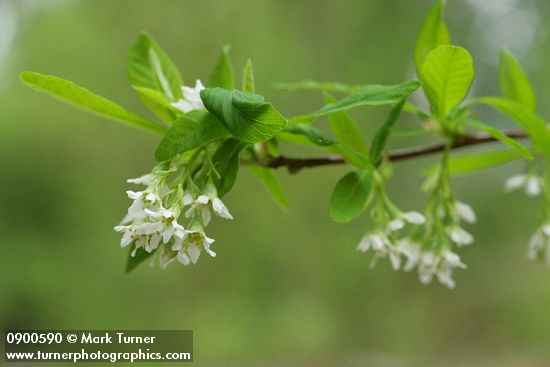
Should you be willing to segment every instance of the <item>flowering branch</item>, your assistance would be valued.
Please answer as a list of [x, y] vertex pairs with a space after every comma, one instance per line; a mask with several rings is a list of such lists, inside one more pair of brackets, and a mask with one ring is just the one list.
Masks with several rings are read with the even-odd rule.
[[[317, 158], [293, 158], [282, 156], [278, 156], [273, 158], [267, 162], [266, 167], [275, 168], [287, 167], [288, 171], [293, 174], [297, 173], [305, 168], [311, 168], [332, 165], [345, 164], [346, 162], [342, 156], [334, 155], [330, 156]], [[388, 152], [386, 156], [390, 162], [401, 161], [443, 152], [447, 144], [441, 143], [417, 147], [400, 149]], [[479, 133], [465, 136], [455, 141], [450, 149], [458, 149], [470, 146], [488, 143], [497, 142], [497, 139], [488, 134]], [[527, 134], [524, 130], [518, 129], [508, 130], [503, 132], [506, 136], [515, 139], [527, 138]]]

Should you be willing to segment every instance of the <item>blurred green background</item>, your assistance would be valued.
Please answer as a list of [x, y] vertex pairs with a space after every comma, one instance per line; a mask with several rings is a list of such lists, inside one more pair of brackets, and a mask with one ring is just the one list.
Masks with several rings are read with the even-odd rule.
[[[292, 176], [280, 171], [292, 205], [285, 214], [273, 205], [254, 178], [244, 169], [226, 201], [235, 218], [233, 222], [215, 220], [208, 231], [216, 240], [217, 259], [202, 257], [197, 266], [184, 267], [173, 264], [166, 272], [145, 265], [129, 275], [123, 274], [127, 251], [119, 249], [119, 235], [112, 230], [128, 208], [125, 179], [148, 172], [154, 163], [152, 155], [158, 139], [70, 108], [20, 85], [17, 74], [26, 69], [55, 74], [74, 81], [137, 112], [147, 114], [128, 85], [125, 72], [126, 51], [141, 30], [147, 29], [176, 61], [189, 85], [196, 77], [205, 80], [223, 44], [230, 43], [237, 71], [249, 56], [254, 62], [258, 90], [288, 116], [311, 111], [322, 104], [318, 92], [283, 92], [272, 89], [271, 83], [309, 78], [355, 83], [396, 83], [414, 76], [411, 57], [417, 29], [432, 0], [293, 1], [289, 0], [149, 0], [0, 0], [0, 322], [1, 328], [194, 329], [196, 366], [548, 366], [550, 355], [550, 271], [525, 259], [526, 243], [535, 226], [537, 203], [518, 194], [503, 196], [502, 180], [523, 168], [519, 162], [471, 177], [460, 177], [453, 181], [460, 198], [477, 209], [479, 224], [471, 228], [477, 243], [459, 252], [470, 269], [456, 272], [457, 288], [452, 292], [437, 284], [422, 286], [414, 274], [391, 271], [386, 261], [369, 270], [370, 257], [354, 250], [366, 227], [366, 215], [346, 226], [331, 222], [326, 211], [332, 186], [347, 170], [343, 167], [319, 168]], [[496, 69], [499, 49], [507, 46], [521, 59], [538, 89], [541, 113], [550, 116], [550, 70], [548, 66], [550, 5], [547, 0], [450, 1], [445, 15], [455, 42], [471, 50], [476, 62], [477, 78], [472, 94], [497, 94]], [[424, 198], [419, 189], [421, 168], [433, 163], [433, 157], [399, 164], [389, 186], [392, 198], [402, 209], [421, 209]], [[386, 109], [362, 109], [355, 114], [368, 134], [383, 119]], [[504, 126], [508, 123], [489, 113], [485, 116]], [[292, 155], [315, 155], [307, 150], [293, 150]], [[393, 146], [411, 144], [396, 137]], [[413, 125], [407, 116], [401, 126]]]

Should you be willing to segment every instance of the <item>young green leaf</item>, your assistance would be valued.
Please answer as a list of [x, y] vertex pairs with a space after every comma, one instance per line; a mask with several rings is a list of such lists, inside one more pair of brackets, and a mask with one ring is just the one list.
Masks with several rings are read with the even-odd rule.
[[133, 86], [132, 87], [136, 92], [141, 100], [148, 108], [152, 112], [158, 117], [162, 120], [170, 125], [174, 123], [177, 117], [181, 112], [170, 104], [167, 101], [162, 93], [155, 90], [143, 87]]
[[230, 59], [228, 53], [231, 46], [227, 45], [222, 48], [222, 50], [218, 62], [214, 68], [208, 80], [207, 86], [211, 88], [219, 87], [226, 89], [235, 89], [235, 79], [234, 70]]
[[250, 59], [248, 59], [243, 69], [243, 71], [242, 90], [246, 92], [255, 93], [255, 82], [252, 63]]
[[152, 89], [162, 93], [168, 100], [172, 102], [182, 98], [182, 93], [181, 88], [183, 81], [180, 72], [170, 58], [148, 33], [142, 33], [131, 47], [128, 54], [127, 63], [127, 70], [130, 81], [133, 86]]
[[132, 254], [134, 246], [133, 242], [128, 246], [130, 249], [128, 255], [125, 272], [128, 273], [136, 268], [143, 262], [147, 259], [155, 253], [153, 252], [148, 252], [142, 247], [138, 248], [133, 257]]
[[277, 203], [281, 208], [285, 209], [288, 208], [288, 200], [285, 192], [283, 187], [278, 178], [275, 174], [272, 169], [267, 168], [263, 167], [250, 167], [249, 169], [252, 174], [261, 182], [265, 189], [276, 204]]
[[[356, 121], [352, 119], [350, 115], [344, 111], [329, 114], [327, 118], [332, 131], [338, 141], [346, 145], [362, 154], [368, 154], [368, 149], [366, 145], [360, 129]], [[331, 104], [336, 102], [335, 98], [326, 91], [324, 94], [324, 99], [326, 104]]]
[[287, 126], [283, 131], [287, 133], [293, 134], [302, 135], [308, 138], [313, 144], [323, 146], [327, 146], [332, 145], [336, 143], [331, 137], [322, 131], [312, 126], [304, 124], [296, 124]]
[[420, 70], [420, 78], [423, 83], [423, 87], [433, 111], [438, 117], [443, 118], [464, 99], [467, 95], [474, 78], [473, 60], [467, 50], [457, 46], [443, 45], [428, 53]]
[[313, 116], [321, 116], [336, 112], [348, 110], [355, 107], [367, 105], [374, 106], [391, 104], [395, 104], [400, 102], [420, 87], [421, 83], [415, 80], [411, 80], [400, 84], [394, 85], [369, 85], [362, 87], [350, 95], [334, 103], [329, 104], [323, 107], [319, 110], [310, 114]]
[[246, 144], [236, 139], [228, 139], [217, 150], [212, 159], [217, 175], [215, 175], [214, 183], [216, 186], [219, 198], [221, 197], [231, 190], [236, 180], [239, 167], [239, 158], [240, 152], [245, 148]]
[[193, 111], [179, 116], [175, 123], [166, 133], [157, 148], [155, 154], [155, 158], [159, 161], [164, 161], [170, 159], [175, 155], [198, 147], [213, 140], [229, 136], [229, 133], [222, 123], [211, 114], [205, 111]]
[[502, 95], [513, 100], [514, 100], [532, 112], [536, 112], [536, 96], [530, 80], [515, 57], [507, 50], [503, 50], [500, 57], [499, 78], [499, 84]]
[[437, 0], [426, 16], [420, 29], [416, 42], [414, 57], [417, 73], [419, 73], [425, 58], [428, 53], [439, 46], [449, 44], [450, 42], [450, 37], [446, 26], [442, 18], [442, 13], [444, 6], [444, 0]]
[[147, 120], [133, 113], [129, 112], [119, 105], [103, 97], [97, 95], [84, 88], [77, 85], [72, 82], [53, 76], [27, 71], [20, 73], [20, 78], [23, 83], [36, 90], [47, 93], [64, 102], [69, 103], [77, 107], [109, 119], [112, 119], [143, 130], [162, 136], [167, 129], [153, 122]]
[[309, 79], [301, 81], [297, 82], [281, 83], [275, 83], [274, 86], [277, 89], [289, 91], [300, 90], [320, 90], [330, 92], [337, 92], [346, 94], [350, 94], [360, 87], [356, 85], [347, 85], [342, 83], [334, 82], [320, 82]]
[[360, 170], [362, 171], [348, 173], [343, 178], [339, 180], [330, 199], [329, 210], [330, 217], [335, 221], [345, 223], [350, 221], [360, 215], [367, 205], [372, 186], [373, 177], [372, 170]]
[[307, 115], [297, 115], [299, 116], [295, 116], [288, 119], [288, 125], [305, 124], [311, 124], [317, 119], [313, 116]]
[[529, 150], [516, 140], [509, 137], [499, 130], [488, 125], [478, 120], [470, 119], [466, 119], [463, 121], [465, 125], [472, 128], [486, 133], [517, 151], [521, 154], [527, 159], [532, 160], [533, 156]]
[[528, 134], [537, 150], [550, 158], [550, 132], [545, 121], [540, 117], [522, 105], [510, 99], [495, 97], [484, 97], [476, 100], [475, 103], [484, 103], [490, 105], [498, 111], [514, 119]]
[[387, 139], [397, 119], [400, 114], [403, 107], [404, 100], [393, 108], [382, 126], [376, 133], [371, 144], [370, 155], [373, 164], [377, 164], [380, 158], [382, 152], [386, 144]]
[[234, 90], [232, 91], [220, 88], [207, 88], [201, 92], [201, 98], [206, 108], [223, 123], [233, 136], [247, 143], [254, 143], [268, 140], [283, 129], [287, 123], [286, 119], [268, 102], [266, 102], [262, 96], [256, 94]]

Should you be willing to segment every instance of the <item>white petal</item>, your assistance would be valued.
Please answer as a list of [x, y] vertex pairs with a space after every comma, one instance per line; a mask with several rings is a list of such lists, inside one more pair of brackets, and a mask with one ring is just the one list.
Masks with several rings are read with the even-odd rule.
[[158, 233], [156, 233], [152, 235], [150, 240], [149, 243], [149, 252], [150, 252], [156, 249], [160, 243], [161, 237]]
[[169, 226], [163, 231], [162, 235], [163, 243], [167, 243], [171, 238], [173, 235], [175, 231], [175, 229], [173, 226]]
[[210, 198], [206, 195], [200, 195], [196, 200], [197, 203], [205, 205], [210, 201]]
[[190, 260], [188, 256], [182, 251], [179, 251], [177, 255], [177, 259], [180, 263], [184, 265], [188, 265], [190, 264]]
[[475, 223], [477, 220], [476, 214], [470, 205], [460, 202], [457, 201], [455, 206], [458, 214], [463, 220], [469, 223]]
[[120, 246], [124, 248], [125, 247], [129, 245], [132, 241], [132, 233], [129, 231], [128, 231], [123, 234], [120, 244]]
[[201, 209], [201, 216], [203, 223], [204, 226], [207, 226], [209, 223], [211, 219], [211, 215], [210, 210], [208, 206], [202, 206]]
[[181, 111], [185, 113], [192, 111], [194, 109], [192, 104], [188, 102], [188, 101], [184, 99], [181, 99], [173, 103], [171, 103], [172, 106]]
[[154, 176], [151, 174], [147, 174], [140, 177], [132, 179], [128, 179], [127, 182], [129, 183], [147, 185], [145, 186], [150, 186], [153, 184], [153, 180]]
[[383, 249], [384, 247], [384, 242], [382, 238], [378, 235], [373, 235], [369, 238], [371, 238], [371, 243], [372, 247], [375, 251], [379, 251]]
[[401, 265], [401, 259], [400, 255], [396, 252], [393, 252], [393, 251], [389, 253], [390, 260], [392, 267], [395, 271], [399, 270], [399, 269]]
[[184, 197], [183, 198], [183, 205], [186, 206], [191, 205], [194, 200], [193, 195], [190, 193], [185, 193]]
[[399, 219], [395, 219], [391, 221], [388, 226], [390, 231], [397, 231], [403, 228], [405, 224], [403, 220]]
[[197, 78], [195, 85], [195, 89], [198, 93], [199, 92], [205, 89], [205, 87], [202, 82], [198, 79]]
[[420, 225], [425, 223], [425, 217], [421, 213], [414, 211], [409, 212], [405, 213], [405, 217], [408, 222], [414, 224]]
[[193, 264], [196, 264], [200, 255], [200, 250], [197, 245], [193, 244], [190, 244], [188, 247], [187, 252]]
[[143, 194], [143, 192], [136, 192], [128, 190], [127, 192], [126, 190], [127, 195], [130, 199], [135, 200], [140, 199]]
[[210, 244], [207, 240], [204, 244], [204, 248], [207, 253], [212, 257], [216, 257], [216, 253], [210, 248]]
[[448, 230], [448, 233], [450, 237], [453, 242], [460, 246], [464, 245], [468, 245], [474, 242], [474, 237], [469, 233], [463, 229], [459, 227], [453, 227]]
[[550, 237], [550, 224], [545, 224], [542, 228], [543, 233], [547, 236]]
[[218, 198], [214, 198], [212, 201], [212, 205], [214, 212], [224, 219], [227, 219], [232, 220], [233, 218], [232, 216], [223, 202]]
[[538, 177], [534, 176], [530, 176], [528, 180], [525, 188], [526, 192], [527, 195], [533, 197], [537, 196], [541, 194], [541, 189]]
[[369, 234], [365, 234], [367, 235], [364, 235], [357, 247], [357, 251], [358, 250], [362, 252], [367, 252], [370, 247], [371, 243], [370, 242], [370, 238]]
[[510, 177], [506, 182], [505, 185], [505, 191], [512, 191], [518, 189], [522, 187], [526, 184], [527, 178], [525, 175], [518, 175]]

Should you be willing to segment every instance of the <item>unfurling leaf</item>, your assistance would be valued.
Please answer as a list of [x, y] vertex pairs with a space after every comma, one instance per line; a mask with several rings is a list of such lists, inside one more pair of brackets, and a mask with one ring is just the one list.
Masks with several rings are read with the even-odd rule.
[[207, 88], [201, 92], [201, 97], [206, 108], [224, 124], [234, 137], [244, 142], [253, 143], [269, 140], [284, 128], [287, 122], [285, 118], [268, 102], [266, 102], [262, 96], [256, 94], [233, 90], [232, 91], [220, 88]]
[[103, 97], [97, 95], [82, 87], [77, 85], [72, 82], [54, 76], [41, 74], [35, 72], [25, 71], [20, 74], [21, 81], [36, 90], [47, 93], [62, 101], [70, 103], [77, 107], [109, 119], [112, 119], [126, 124], [161, 136], [167, 129], [153, 122], [147, 120], [133, 113], [129, 112], [119, 105]]
[[368, 85], [360, 88], [350, 95], [334, 103], [329, 104], [317, 111], [309, 114], [313, 116], [321, 116], [336, 112], [348, 110], [355, 107], [367, 105], [375, 106], [399, 103], [420, 87], [421, 83], [415, 80], [411, 80], [400, 84], [394, 85]]
[[372, 187], [373, 175], [372, 170], [362, 170], [357, 172], [350, 172], [338, 181], [330, 200], [329, 213], [333, 220], [344, 223], [350, 221], [358, 216], [366, 208]]
[[420, 29], [416, 42], [414, 57], [417, 73], [419, 73], [423, 64], [425, 58], [428, 53], [439, 46], [449, 44], [450, 42], [450, 37], [446, 26], [442, 19], [442, 13], [444, 6], [444, 0], [437, 0], [436, 2], [426, 16]]
[[423, 83], [423, 87], [433, 111], [438, 117], [443, 118], [447, 116], [451, 110], [460, 104], [467, 95], [474, 78], [474, 72], [473, 61], [467, 50], [457, 46], [443, 45], [428, 53], [420, 70], [420, 78]]
[[500, 57], [499, 78], [499, 84], [502, 95], [519, 103], [532, 112], [536, 112], [536, 96], [530, 80], [515, 57], [507, 50], [503, 50]]
[[147, 88], [161, 92], [169, 102], [173, 102], [183, 97], [181, 89], [183, 82], [180, 72], [166, 53], [155, 41], [151, 36], [146, 33], [142, 33], [131, 47], [128, 54], [127, 63], [127, 71], [130, 82], [133, 86]]
[[336, 143], [331, 137], [322, 131], [312, 126], [304, 124], [296, 124], [286, 127], [283, 131], [286, 133], [302, 135], [308, 138], [310, 142], [316, 145], [324, 146], [328, 146], [332, 145]]
[[213, 88], [218, 87], [228, 89], [235, 89], [235, 79], [234, 70], [230, 59], [228, 53], [231, 46], [227, 45], [222, 48], [222, 50], [218, 62], [214, 68], [208, 80], [207, 85], [208, 87]]
[[214, 183], [216, 186], [219, 198], [221, 197], [231, 190], [236, 180], [239, 167], [239, 158], [240, 152], [245, 148], [246, 144], [236, 139], [229, 139], [220, 146], [214, 155], [212, 159], [217, 175], [214, 175]]
[[213, 140], [229, 136], [229, 133], [222, 123], [211, 114], [206, 111], [193, 111], [182, 115], [177, 119], [175, 123], [166, 133], [157, 148], [155, 153], [155, 157], [158, 161], [162, 161], [170, 159], [177, 154], [194, 149]]
[[284, 209], [288, 208], [288, 199], [285, 192], [283, 187], [278, 178], [272, 169], [267, 168], [263, 167], [250, 167], [249, 169], [252, 174], [261, 182], [265, 189], [273, 200], [277, 204]]

